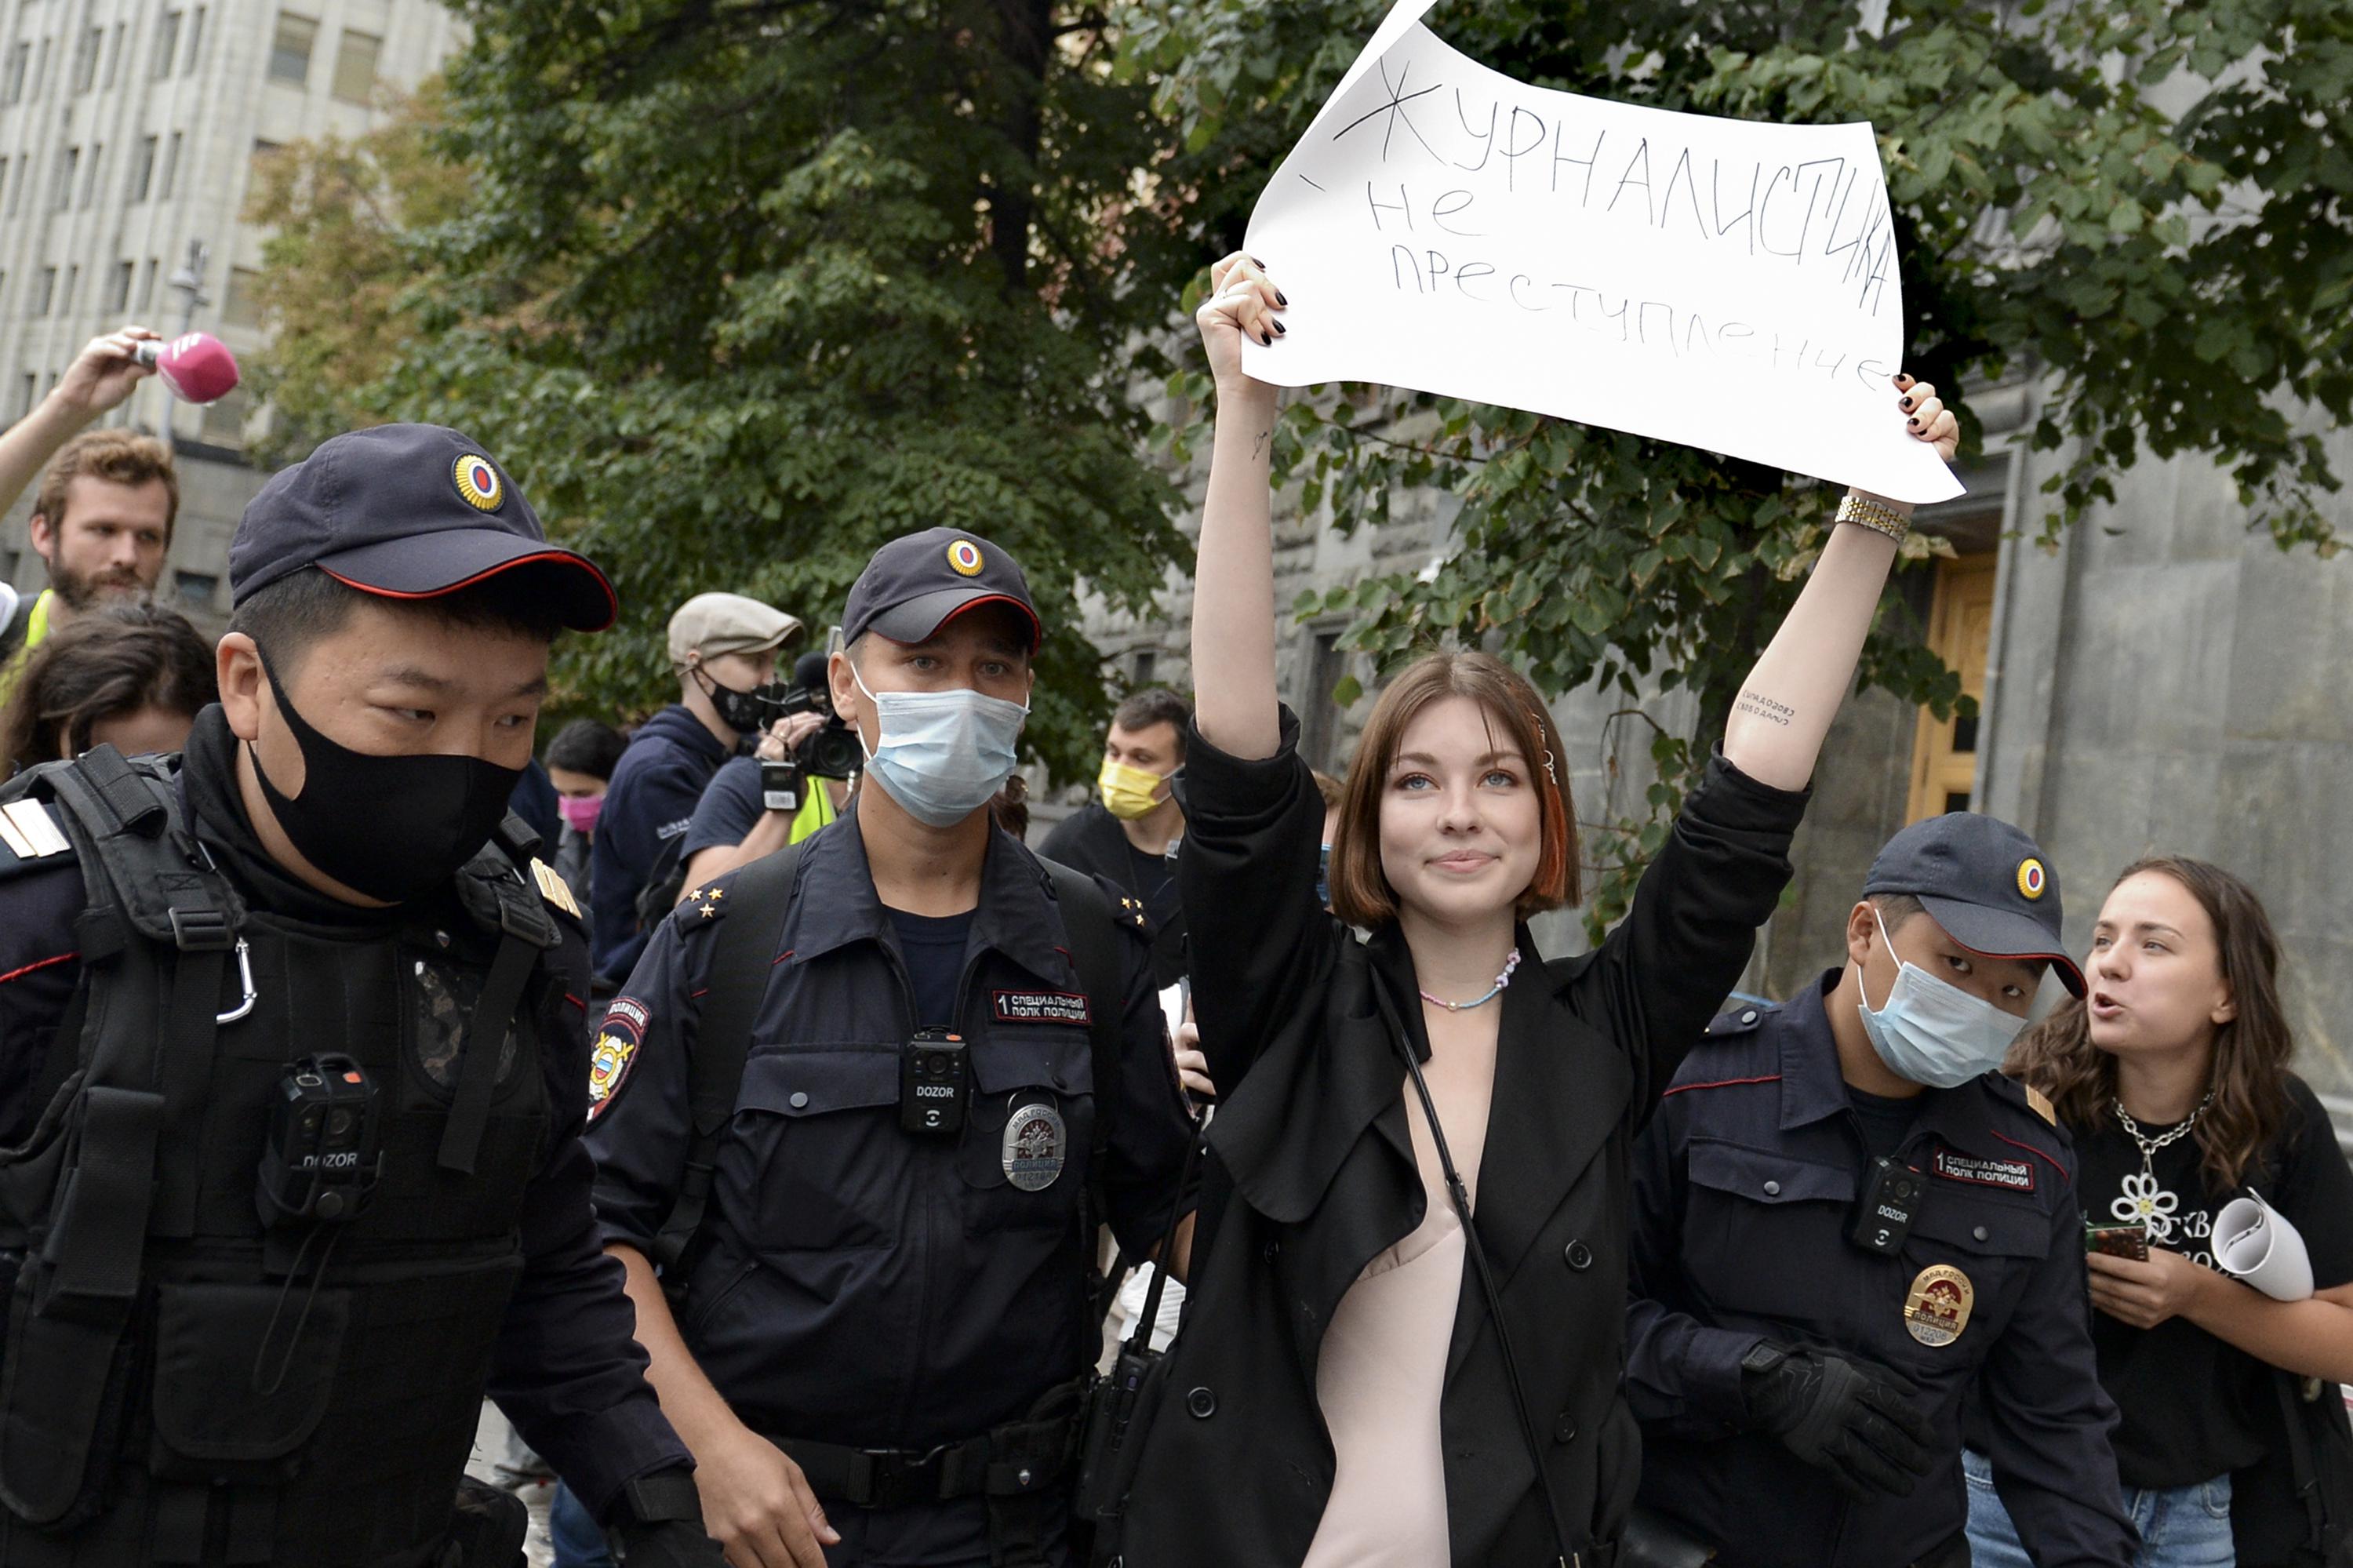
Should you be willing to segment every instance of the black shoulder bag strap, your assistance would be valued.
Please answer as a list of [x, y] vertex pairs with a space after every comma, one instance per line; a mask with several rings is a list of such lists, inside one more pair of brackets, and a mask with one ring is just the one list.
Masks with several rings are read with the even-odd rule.
[[1558, 1568], [1581, 1568], [1582, 1558], [1574, 1549], [1545, 1466], [1545, 1450], [1538, 1438], [1504, 1314], [1502, 1300], [1475, 1225], [1466, 1187], [1455, 1165], [1410, 1037], [1378, 971], [1371, 976], [1378, 1005], [1405, 1064], [1428, 1123], [1451, 1202], [1464, 1233], [1466, 1254], [1474, 1270], [1493, 1323], [1521, 1432], [1548, 1516], [1558, 1554]]
[[1073, 968], [1089, 1000], [1090, 1042], [1096, 1108], [1080, 1236], [1086, 1252], [1091, 1321], [1100, 1330], [1116, 1291], [1118, 1271], [1104, 1277], [1098, 1264], [1097, 1229], [1106, 1212], [1102, 1183], [1115, 1086], [1122, 1067], [1124, 985], [1114, 910], [1100, 885], [1090, 875], [1039, 856], [1054, 887]]
[[[98, 1452], [100, 1422], [115, 1403], [121, 1344], [140, 1289], [148, 1234], [191, 1234], [196, 1196], [191, 1160], [164, 1158], [173, 1120], [201, 1106], [217, 1024], [244, 1017], [251, 1000], [223, 1013], [221, 994], [232, 951], [242, 957], [243, 902], [181, 821], [173, 785], [102, 745], [75, 762], [47, 765], [18, 776], [7, 797], [55, 799], [81, 860], [88, 902], [77, 927], [86, 972], [79, 991], [81, 1085], [75, 1112], [78, 1155], [56, 1191], [39, 1253], [26, 1260], [12, 1309], [5, 1379], [0, 1379], [0, 1501], [31, 1523], [60, 1523], [87, 1507], [91, 1476], [107, 1459]], [[163, 971], [127, 985], [123, 963], [144, 963]]]
[[757, 1013], [790, 907], [802, 846], [791, 845], [741, 867], [729, 887], [733, 899], [713, 939], [708, 992], [702, 1000], [690, 1082], [691, 1141], [673, 1205], [655, 1238], [653, 1255], [667, 1292], [676, 1302], [685, 1290], [689, 1255], [707, 1213], [717, 1148], [735, 1107]]

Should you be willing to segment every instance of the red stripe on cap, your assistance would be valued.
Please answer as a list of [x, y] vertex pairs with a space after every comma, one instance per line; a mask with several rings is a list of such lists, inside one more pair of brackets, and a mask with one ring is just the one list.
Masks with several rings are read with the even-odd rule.
[[960, 605], [942, 619], [924, 638], [915, 642], [901, 642], [877, 631], [887, 641], [896, 642], [901, 646], [917, 646], [937, 635], [940, 629], [967, 611], [995, 604], [1008, 604], [1020, 610], [1031, 624], [1033, 632], [1030, 651], [1034, 653], [1042, 641], [1042, 626], [1033, 609], [1018, 599], [1009, 595], [997, 594], [980, 597]]
[[606, 620], [589, 630], [603, 630], [617, 619], [617, 596], [601, 569], [573, 552], [553, 550], [513, 558], [443, 587], [429, 590], [398, 590], [365, 583], [322, 567], [327, 575], [346, 586], [375, 596], [401, 600], [415, 601], [437, 599], [472, 586], [512, 568], [535, 564], [561, 564], [585, 569], [602, 589], [607, 604]]

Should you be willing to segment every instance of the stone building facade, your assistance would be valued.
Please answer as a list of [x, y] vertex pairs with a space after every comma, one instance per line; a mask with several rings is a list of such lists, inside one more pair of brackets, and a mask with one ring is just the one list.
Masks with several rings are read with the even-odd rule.
[[[131, 321], [172, 335], [191, 325], [219, 336], [242, 357], [259, 345], [256, 303], [262, 232], [239, 219], [260, 156], [298, 139], [363, 134], [375, 121], [382, 89], [412, 90], [461, 39], [455, 17], [427, 0], [0, 0], [0, 426], [26, 414], [90, 337]], [[263, 480], [241, 450], [256, 411], [243, 388], [208, 408], [172, 404], [153, 378], [110, 420], [156, 432], [168, 423], [182, 466], [183, 510], [158, 595], [216, 631], [227, 613], [227, 546], [239, 514]], [[0, 514], [0, 577], [29, 595], [45, 584], [41, 562], [27, 543], [28, 496]], [[192, 242], [207, 248], [196, 300], [171, 281], [191, 260]]]

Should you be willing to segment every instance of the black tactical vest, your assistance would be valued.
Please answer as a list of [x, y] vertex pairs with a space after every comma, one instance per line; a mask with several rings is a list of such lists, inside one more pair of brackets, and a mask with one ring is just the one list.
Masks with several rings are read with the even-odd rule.
[[[275, 1568], [422, 1568], [440, 1561], [456, 1486], [471, 1446], [491, 1350], [522, 1263], [518, 1231], [524, 1192], [544, 1158], [550, 1119], [543, 1061], [560, 1028], [556, 924], [507, 853], [486, 849], [458, 877], [463, 919], [360, 935], [250, 911], [179, 820], [174, 784], [160, 766], [128, 764], [104, 749], [10, 783], [58, 806], [86, 875], [82, 986], [56, 1044], [55, 1092], [26, 1144], [0, 1153], [0, 1258], [15, 1254], [0, 1392], [0, 1568], [129, 1568], [139, 1563], [269, 1564]], [[375, 1084], [383, 1131], [381, 1175], [357, 1219], [264, 1225], [255, 1199], [272, 1098], [293, 1060], [330, 1050], [352, 1056]], [[472, 1034], [501, 1011], [512, 1022], [495, 1045]]]

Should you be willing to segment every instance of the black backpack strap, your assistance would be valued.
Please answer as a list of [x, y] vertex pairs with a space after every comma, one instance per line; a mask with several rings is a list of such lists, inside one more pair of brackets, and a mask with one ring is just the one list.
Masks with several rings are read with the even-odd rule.
[[690, 1147], [671, 1210], [655, 1237], [652, 1256], [674, 1301], [684, 1291], [689, 1255], [706, 1217], [719, 1140], [733, 1113], [754, 1024], [790, 906], [800, 858], [800, 845], [790, 845], [740, 868], [730, 884], [727, 916], [713, 937], [708, 991], [702, 1000], [688, 1090], [691, 1128]]
[[13, 1307], [5, 1380], [0, 1382], [0, 1500], [35, 1524], [62, 1520], [86, 1504], [93, 1472], [106, 1461], [93, 1453], [141, 1283], [149, 1234], [192, 1234], [196, 1194], [191, 1161], [159, 1158], [175, 1143], [173, 1118], [200, 1108], [213, 1062], [213, 1034], [222, 1020], [222, 992], [231, 953], [242, 948], [243, 902], [180, 821], [176, 791], [165, 768], [129, 764], [111, 746], [72, 762], [44, 765], [12, 781], [5, 798], [53, 800], [82, 864], [88, 904], [78, 924], [85, 966], [77, 1002], [81, 1081], [73, 1113], [76, 1158], [53, 1194], [40, 1252], [26, 1259]]
[[1119, 916], [1100, 885], [1088, 874], [1041, 857], [1039, 863], [1050, 874], [1063, 916], [1062, 922], [1071, 960], [1089, 1003], [1091, 1049], [1097, 1102], [1091, 1171], [1099, 1173], [1108, 1133], [1108, 1095], [1118, 1075], [1123, 1050], [1124, 969], [1117, 932]]
[[1124, 1253], [1108, 1276], [1100, 1268], [1097, 1233], [1107, 1213], [1102, 1182], [1112, 1116], [1111, 1096], [1121, 1067], [1124, 996], [1124, 971], [1117, 928], [1123, 918], [1092, 876], [1039, 856], [1054, 887], [1072, 965], [1089, 999], [1090, 1041], [1096, 1104], [1080, 1237], [1086, 1259], [1089, 1319], [1100, 1330], [1129, 1266]]

